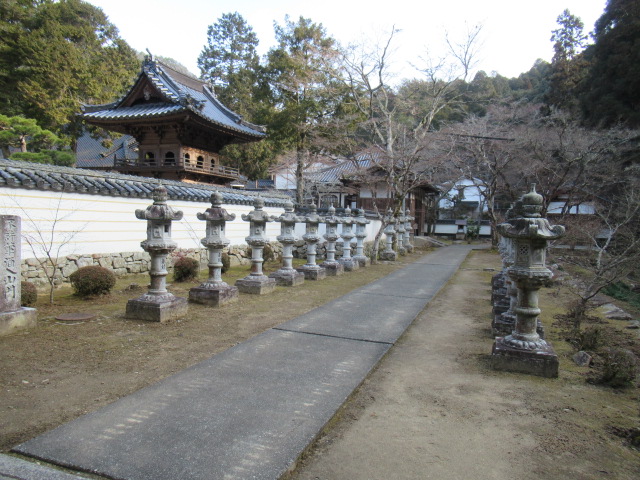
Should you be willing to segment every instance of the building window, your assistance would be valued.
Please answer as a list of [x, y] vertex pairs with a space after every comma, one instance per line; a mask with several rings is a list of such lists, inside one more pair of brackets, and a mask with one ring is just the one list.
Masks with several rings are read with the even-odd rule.
[[196, 166], [199, 168], [203, 168], [204, 164], [204, 160], [203, 156], [198, 156], [197, 158], [197, 162]]
[[165, 155], [164, 162], [165, 166], [175, 166], [175, 154], [171, 151], [165, 153]]
[[151, 166], [155, 165], [155, 156], [153, 152], [146, 152], [145, 155], [144, 159], [144, 163]]
[[191, 164], [190, 159], [190, 155], [189, 153], [185, 153], [184, 156], [184, 161], [185, 165], [189, 166]]
[[332, 204], [334, 207], [338, 206], [338, 199], [337, 195], [326, 195], [322, 197], [321, 202], [320, 208], [329, 208]]

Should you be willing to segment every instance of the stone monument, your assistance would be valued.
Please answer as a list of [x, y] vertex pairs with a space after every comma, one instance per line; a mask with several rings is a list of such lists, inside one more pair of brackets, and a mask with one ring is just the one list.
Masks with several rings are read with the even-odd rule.
[[293, 246], [296, 240], [295, 232], [295, 225], [300, 219], [294, 214], [294, 206], [292, 202], [287, 200], [284, 206], [284, 213], [278, 217], [272, 217], [272, 220], [281, 224], [281, 234], [275, 238], [283, 245], [282, 263], [282, 267], [268, 276], [274, 278], [279, 286], [295, 286], [304, 282], [304, 274], [294, 269], [292, 265], [293, 255]]
[[395, 261], [397, 258], [397, 253], [393, 249], [393, 243], [395, 235], [395, 230], [394, 226], [395, 222], [394, 218], [390, 209], [389, 209], [384, 219], [387, 224], [386, 228], [384, 229], [385, 237], [385, 250], [380, 253], [380, 259], [388, 261]]
[[344, 268], [342, 264], [335, 259], [336, 243], [339, 237], [338, 230], [338, 224], [341, 223], [341, 218], [335, 215], [335, 209], [332, 204], [328, 210], [328, 215], [322, 218], [326, 226], [326, 232], [323, 236], [327, 242], [326, 245], [326, 259], [320, 266], [324, 268], [328, 276], [337, 276], [344, 273]]
[[2, 241], [0, 243], [0, 254], [2, 261], [0, 268], [1, 281], [0, 286], [0, 336], [17, 329], [35, 327], [37, 322], [37, 313], [35, 308], [21, 307], [21, 217], [12, 215], [0, 215], [0, 233]]
[[172, 221], [180, 220], [184, 214], [180, 211], [175, 211], [167, 205], [168, 194], [166, 188], [158, 185], [152, 192], [153, 204], [143, 210], [139, 209], [135, 211], [136, 218], [147, 221], [147, 239], [141, 243], [142, 249], [150, 254], [150, 283], [148, 292], [137, 298], [128, 301], [126, 309], [126, 317], [163, 323], [175, 318], [181, 317], [187, 313], [188, 303], [186, 298], [177, 297], [166, 290], [166, 277], [168, 273], [166, 267], [166, 261], [168, 254], [178, 246], [171, 238], [171, 231]]
[[224, 236], [227, 221], [232, 221], [236, 218], [235, 214], [230, 214], [222, 207], [223, 195], [217, 191], [210, 196], [211, 206], [203, 213], [198, 213], [196, 218], [206, 222], [206, 236], [200, 242], [208, 249], [209, 255], [209, 278], [199, 286], [189, 289], [189, 298], [191, 302], [213, 306], [218, 306], [238, 300], [238, 291], [237, 287], [229, 285], [222, 280], [221, 272], [223, 267], [222, 258], [222, 251], [231, 241]]
[[313, 202], [310, 206], [310, 213], [301, 218], [306, 224], [306, 231], [303, 237], [307, 246], [307, 263], [296, 269], [303, 274], [307, 280], [321, 280], [326, 278], [327, 273], [325, 269], [316, 264], [317, 244], [321, 238], [318, 232], [319, 224], [323, 219], [317, 213], [317, 208]]
[[351, 210], [348, 206], [344, 212], [344, 216], [341, 220], [342, 226], [341, 238], [343, 239], [343, 256], [338, 260], [347, 272], [359, 269], [360, 263], [351, 257], [351, 242], [355, 236], [353, 232], [353, 225], [356, 223], [354, 218], [351, 214]]
[[403, 241], [402, 239], [405, 250], [410, 253], [414, 251], [414, 247], [411, 243], [410, 235], [413, 230], [413, 226], [412, 222], [416, 218], [410, 215], [410, 210], [406, 208], [405, 217], [405, 231]]
[[506, 272], [515, 283], [517, 290], [517, 305], [514, 310], [516, 315], [515, 327], [512, 333], [505, 337], [496, 337], [492, 353], [492, 365], [493, 369], [518, 372], [553, 378], [558, 376], [558, 359], [553, 349], [537, 332], [538, 317], [541, 312], [538, 306], [538, 292], [545, 280], [553, 275], [546, 265], [546, 249], [548, 241], [557, 239], [564, 235], [565, 228], [559, 225], [551, 226], [546, 218], [541, 218], [540, 214], [543, 204], [543, 197], [535, 192], [535, 183], [529, 192], [522, 197], [522, 215], [498, 226], [498, 233], [513, 240], [515, 256], [514, 263]]
[[356, 253], [352, 258], [357, 261], [362, 268], [370, 265], [370, 258], [364, 255], [364, 241], [367, 236], [366, 225], [370, 224], [370, 220], [365, 218], [365, 212], [363, 208], [360, 208], [358, 214], [355, 218], [356, 229], [355, 233], [356, 241]]
[[250, 274], [242, 279], [236, 280], [235, 285], [241, 293], [256, 294], [264, 294], [271, 293], [275, 288], [276, 284], [276, 280], [263, 274], [262, 268], [263, 264], [263, 259], [262, 255], [264, 247], [268, 241], [264, 234], [266, 227], [266, 223], [272, 221], [269, 215], [263, 211], [264, 201], [261, 197], [256, 197], [254, 201], [254, 210], [241, 216], [242, 220], [250, 222], [250, 235], [244, 239], [251, 248], [252, 254], [252, 262]]

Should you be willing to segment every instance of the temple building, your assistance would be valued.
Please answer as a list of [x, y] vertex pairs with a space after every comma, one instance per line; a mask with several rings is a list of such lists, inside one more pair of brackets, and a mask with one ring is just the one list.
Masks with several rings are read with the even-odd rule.
[[82, 116], [86, 122], [109, 131], [121, 133], [134, 138], [137, 145], [137, 154], [119, 155], [106, 153], [103, 158], [78, 158], [78, 167], [92, 168], [92, 164], [101, 169], [107, 169], [128, 174], [167, 179], [216, 184], [231, 184], [240, 177], [238, 169], [225, 163], [219, 152], [225, 145], [258, 141], [266, 137], [265, 128], [245, 122], [241, 116], [226, 108], [216, 97], [210, 85], [197, 79], [183, 74], [155, 60], [150, 54], [145, 59], [141, 72], [131, 89], [119, 100], [111, 104], [84, 106]]

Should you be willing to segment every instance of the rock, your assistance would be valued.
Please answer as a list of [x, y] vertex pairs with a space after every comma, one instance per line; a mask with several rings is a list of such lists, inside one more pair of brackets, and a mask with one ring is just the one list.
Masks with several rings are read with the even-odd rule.
[[626, 327], [628, 329], [640, 329], [640, 321], [638, 320], [633, 320], [635, 321], [631, 321]]
[[592, 361], [592, 356], [587, 353], [583, 351], [579, 351], [572, 357], [575, 363], [579, 366], [588, 366], [590, 365]]
[[598, 308], [598, 311], [604, 315], [607, 319], [622, 320], [632, 320], [632, 316], [620, 308], [615, 305], [611, 303], [607, 303]]

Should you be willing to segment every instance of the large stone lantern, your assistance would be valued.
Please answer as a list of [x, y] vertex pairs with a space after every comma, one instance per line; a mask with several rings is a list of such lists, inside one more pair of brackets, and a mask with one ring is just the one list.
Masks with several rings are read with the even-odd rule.
[[325, 278], [327, 274], [325, 269], [316, 264], [317, 249], [317, 245], [321, 238], [319, 234], [319, 224], [323, 219], [317, 213], [317, 208], [313, 202], [310, 206], [310, 213], [301, 218], [306, 224], [306, 231], [302, 238], [306, 242], [307, 250], [307, 263], [296, 269], [304, 274], [306, 280], [321, 280]]
[[201, 240], [201, 244], [209, 250], [209, 278], [199, 286], [189, 289], [189, 300], [193, 302], [213, 306], [217, 306], [237, 300], [238, 296], [238, 289], [223, 282], [221, 274], [223, 265], [222, 260], [222, 251], [231, 241], [225, 237], [226, 222], [235, 220], [236, 215], [228, 213], [222, 206], [223, 198], [222, 194], [217, 191], [210, 196], [211, 206], [203, 213], [198, 213], [196, 218], [206, 222], [206, 237]]
[[151, 256], [150, 275], [150, 284], [148, 292], [137, 298], [128, 301], [126, 309], [126, 317], [152, 321], [165, 322], [183, 316], [187, 311], [187, 299], [175, 296], [166, 289], [167, 266], [166, 262], [168, 254], [178, 246], [171, 238], [172, 221], [181, 220], [183, 215], [182, 211], [174, 211], [167, 203], [168, 196], [166, 188], [158, 185], [152, 192], [153, 204], [143, 210], [139, 209], [135, 211], [136, 218], [147, 221], [147, 239], [141, 242], [141, 247]]
[[497, 337], [493, 346], [492, 365], [494, 369], [527, 373], [547, 377], [558, 377], [558, 359], [552, 347], [537, 332], [538, 317], [541, 312], [538, 306], [538, 292], [545, 280], [551, 277], [552, 273], [546, 266], [546, 250], [548, 241], [557, 239], [564, 235], [565, 228], [559, 225], [551, 226], [546, 218], [541, 218], [540, 214], [543, 204], [543, 197], [535, 192], [535, 183], [529, 192], [522, 197], [522, 216], [497, 226], [499, 233], [508, 239], [512, 239], [515, 258], [512, 266], [507, 269], [507, 273], [517, 288], [517, 305], [514, 310], [516, 316], [515, 327], [512, 333], [505, 337]]
[[283, 245], [282, 267], [268, 276], [274, 278], [279, 286], [295, 286], [304, 282], [304, 275], [293, 268], [292, 264], [293, 256], [293, 246], [297, 238], [295, 234], [295, 225], [300, 219], [294, 212], [294, 205], [290, 200], [284, 203], [284, 213], [278, 217], [272, 217], [272, 220], [281, 224], [281, 234], [275, 238]]
[[264, 201], [261, 197], [256, 197], [254, 201], [254, 210], [241, 216], [242, 220], [250, 223], [250, 235], [244, 238], [252, 251], [252, 260], [251, 273], [242, 279], [236, 281], [235, 286], [237, 286], [240, 292], [252, 294], [266, 294], [272, 292], [275, 288], [276, 284], [276, 280], [263, 274], [263, 259], [262, 255], [264, 247], [269, 240], [264, 236], [266, 228], [266, 223], [273, 221], [267, 212], [263, 211]]
[[337, 276], [344, 273], [344, 268], [342, 264], [335, 259], [336, 248], [335, 250], [336, 242], [339, 238], [338, 229], [338, 224], [341, 223], [341, 218], [335, 215], [335, 209], [333, 205], [331, 205], [328, 210], [328, 215], [322, 218], [326, 226], [326, 232], [323, 236], [326, 241], [326, 260], [320, 265], [325, 269], [328, 276]]
[[359, 269], [359, 262], [351, 257], [351, 242], [355, 236], [353, 232], [353, 225], [355, 224], [355, 220], [351, 213], [351, 209], [347, 207], [344, 212], [344, 217], [342, 217], [342, 228], [341, 237], [343, 240], [343, 256], [338, 260], [343, 266], [345, 271], [351, 271]]
[[397, 243], [398, 253], [401, 255], [406, 255], [407, 251], [404, 245], [404, 239], [406, 232], [406, 228], [405, 226], [406, 220], [405, 216], [402, 214], [396, 218], [396, 227], [395, 227], [397, 238]]
[[405, 218], [405, 229], [404, 236], [402, 240], [405, 250], [410, 253], [414, 251], [414, 247], [411, 243], [410, 239], [410, 235], [413, 230], [413, 226], [412, 222], [416, 218], [410, 215], [410, 210], [406, 209], [405, 215], [404, 220]]
[[370, 263], [370, 258], [364, 255], [364, 241], [367, 236], [366, 226], [372, 222], [365, 218], [365, 212], [363, 208], [360, 208], [358, 214], [355, 218], [356, 229], [355, 231], [356, 243], [356, 252], [352, 259], [356, 260], [359, 263], [360, 267], [367, 267]]
[[390, 209], [389, 209], [384, 219], [387, 224], [386, 228], [384, 229], [385, 237], [385, 249], [380, 253], [380, 257], [382, 260], [393, 261], [397, 260], [397, 254], [393, 248], [393, 242], [396, 234], [395, 227], [395, 220]]

